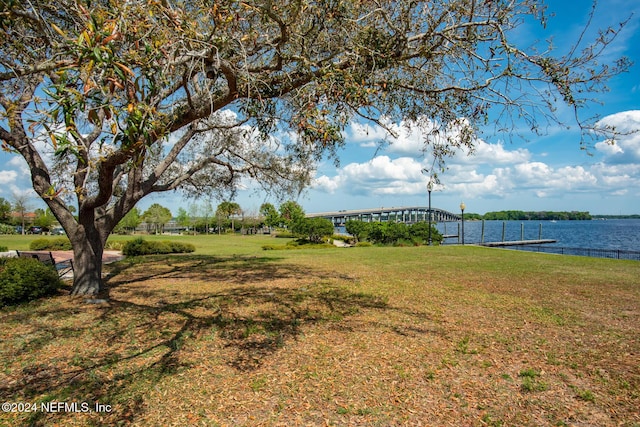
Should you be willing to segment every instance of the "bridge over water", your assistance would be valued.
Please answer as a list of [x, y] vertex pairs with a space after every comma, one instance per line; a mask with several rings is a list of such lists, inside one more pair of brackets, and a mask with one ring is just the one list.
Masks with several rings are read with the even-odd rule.
[[[308, 218], [319, 217], [330, 219], [335, 226], [343, 225], [349, 220], [358, 220], [366, 222], [384, 222], [388, 221], [399, 222], [410, 224], [421, 221], [427, 222], [429, 219], [429, 207], [417, 206], [419, 207], [407, 207], [375, 208], [352, 210], [343, 210], [330, 212], [310, 213], [306, 215]], [[431, 207], [431, 220], [434, 222], [443, 222], [460, 221], [460, 216], [444, 210]]]

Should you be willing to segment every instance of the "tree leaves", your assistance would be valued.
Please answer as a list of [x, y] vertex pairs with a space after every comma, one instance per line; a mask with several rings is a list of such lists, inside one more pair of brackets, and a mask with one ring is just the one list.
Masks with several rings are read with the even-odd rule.
[[[555, 56], [552, 51], [521, 46], [517, 28], [523, 20], [545, 21], [545, 13], [534, 0], [476, 2], [471, 0], [378, 2], [374, 9], [368, 1], [327, 0], [313, 1], [262, 0], [251, 2], [232, 0], [200, 0], [100, 2], [81, 0], [2, 2], [0, 34], [7, 42], [1, 46], [0, 91], [2, 145], [18, 151], [30, 165], [37, 193], [44, 198], [71, 235], [81, 222], [85, 231], [92, 221], [95, 235], [105, 236], [142, 197], [155, 192], [185, 189], [199, 195], [219, 195], [235, 191], [244, 175], [260, 182], [264, 190], [295, 194], [308, 184], [317, 162], [328, 156], [337, 160], [347, 122], [355, 118], [380, 125], [425, 117], [445, 129], [456, 128], [455, 138], [424, 138], [440, 167], [455, 146], [473, 150], [475, 130], [499, 116], [498, 129], [515, 130], [523, 120], [534, 130], [546, 122], [555, 122], [556, 100], [562, 100], [577, 112], [588, 105], [594, 90], [603, 90], [607, 79], [629, 68], [625, 59], [602, 64], [599, 59], [623, 26], [603, 31], [577, 55]], [[81, 219], [76, 220], [59, 198], [50, 199], [49, 188], [63, 188], [76, 195]], [[52, 165], [37, 144], [41, 128], [56, 154]], [[276, 141], [273, 131], [291, 131], [291, 137]]]

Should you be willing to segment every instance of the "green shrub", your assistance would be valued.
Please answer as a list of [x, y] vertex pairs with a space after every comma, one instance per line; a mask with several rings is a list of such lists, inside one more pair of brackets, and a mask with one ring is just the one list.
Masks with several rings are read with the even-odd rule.
[[169, 245], [170, 248], [172, 253], [191, 253], [195, 251], [195, 247], [193, 244], [180, 242], [164, 242]]
[[366, 242], [366, 241], [364, 242], [360, 242], [356, 243], [355, 247], [371, 247], [372, 245], [372, 243], [370, 242]]
[[105, 250], [114, 250], [121, 251], [124, 247], [126, 242], [124, 241], [110, 241], [112, 240], [108, 241], [107, 242], [105, 246]]
[[0, 224], [0, 234], [16, 234], [15, 227], [7, 224]]
[[140, 238], [136, 238], [136, 239], [126, 242], [123, 247], [122, 250], [123, 255], [128, 256], [133, 256], [141, 254], [142, 246], [144, 239]]
[[133, 256], [157, 254], [184, 253], [190, 253], [195, 251], [195, 246], [188, 243], [165, 241], [147, 241], [142, 238], [136, 238], [136, 239], [126, 242], [122, 249], [122, 253], [127, 256]]
[[31, 300], [55, 293], [62, 283], [56, 271], [52, 266], [48, 266], [34, 259], [28, 258], [13, 258], [4, 260], [0, 268], [0, 306], [22, 302]]
[[164, 245], [161, 246], [160, 242], [151, 242], [147, 241], [142, 238], [136, 238], [136, 239], [126, 242], [122, 250], [123, 254], [127, 256], [147, 255], [151, 254], [166, 253], [170, 252], [168, 246]]
[[285, 249], [284, 245], [280, 245], [266, 244], [267, 245], [262, 245], [262, 250], [278, 250]]
[[141, 247], [143, 252], [139, 255], [154, 254], [167, 254], [172, 253], [171, 247], [165, 242], [149, 241], [144, 241]]
[[270, 244], [262, 245], [262, 250], [284, 250], [307, 249], [316, 249], [331, 248], [335, 248], [335, 246], [331, 244], [327, 244], [323, 243], [319, 244], [312, 243], [303, 239], [291, 241], [283, 245]]
[[54, 238], [50, 239], [46, 238], [42, 238], [34, 240], [30, 243], [30, 249], [39, 251], [42, 250], [71, 250], [72, 248], [71, 244], [69, 240], [65, 238]]
[[404, 246], [416, 246], [429, 243], [429, 237], [433, 244], [441, 244], [443, 238], [441, 234], [434, 225], [426, 222], [418, 222], [409, 226], [403, 223], [387, 222], [373, 222], [369, 223], [355, 220], [349, 220], [346, 224], [346, 231], [353, 236], [359, 241], [369, 241], [374, 244]]
[[6, 246], [0, 246], [0, 252], [6, 252], [8, 251], [8, 247]]
[[334, 228], [333, 224], [329, 219], [323, 218], [300, 218], [292, 224], [291, 231], [296, 234], [304, 237], [312, 243], [322, 243], [325, 237], [333, 235]]
[[293, 233], [289, 232], [277, 232], [275, 235], [276, 238], [292, 238], [296, 237]]

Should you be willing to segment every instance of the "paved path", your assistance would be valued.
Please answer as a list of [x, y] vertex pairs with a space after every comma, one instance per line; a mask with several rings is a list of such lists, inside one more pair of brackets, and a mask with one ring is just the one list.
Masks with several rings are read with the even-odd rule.
[[[125, 258], [120, 251], [104, 251], [103, 256], [103, 264], [107, 264], [118, 261]], [[55, 263], [60, 262], [68, 260], [73, 258], [73, 251], [39, 251], [42, 252], [51, 252]], [[8, 251], [10, 252], [0, 253], [0, 256], [16, 257], [17, 256], [15, 251]], [[73, 279], [73, 270], [68, 272], [61, 276], [66, 279]]]
[[[123, 259], [124, 257], [120, 251], [107, 251], [109, 250], [103, 252], [103, 264], [111, 263]], [[63, 260], [73, 259], [73, 251], [51, 251], [53, 257], [56, 262], [65, 261]]]
[[[124, 257], [120, 251], [104, 251], [103, 256], [103, 264], [107, 264], [123, 259]], [[73, 259], [73, 251], [51, 251], [53, 257], [56, 262], [60, 262], [66, 260]], [[61, 277], [69, 280], [73, 279], [73, 271], [70, 271]]]

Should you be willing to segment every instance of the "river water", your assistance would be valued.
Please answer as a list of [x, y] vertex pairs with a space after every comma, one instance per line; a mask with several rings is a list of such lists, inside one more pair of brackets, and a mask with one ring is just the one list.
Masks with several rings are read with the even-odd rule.
[[[484, 221], [484, 242], [547, 239], [558, 240], [553, 244], [545, 244], [545, 246], [603, 249], [633, 251], [640, 251], [640, 219], [610, 219], [608, 220], [569, 221]], [[464, 239], [466, 244], [480, 243], [482, 238], [482, 221], [464, 221]], [[444, 234], [458, 235], [459, 222], [455, 223], [448, 222], [435, 224], [439, 231]], [[445, 243], [458, 243], [457, 238], [445, 239]]]

